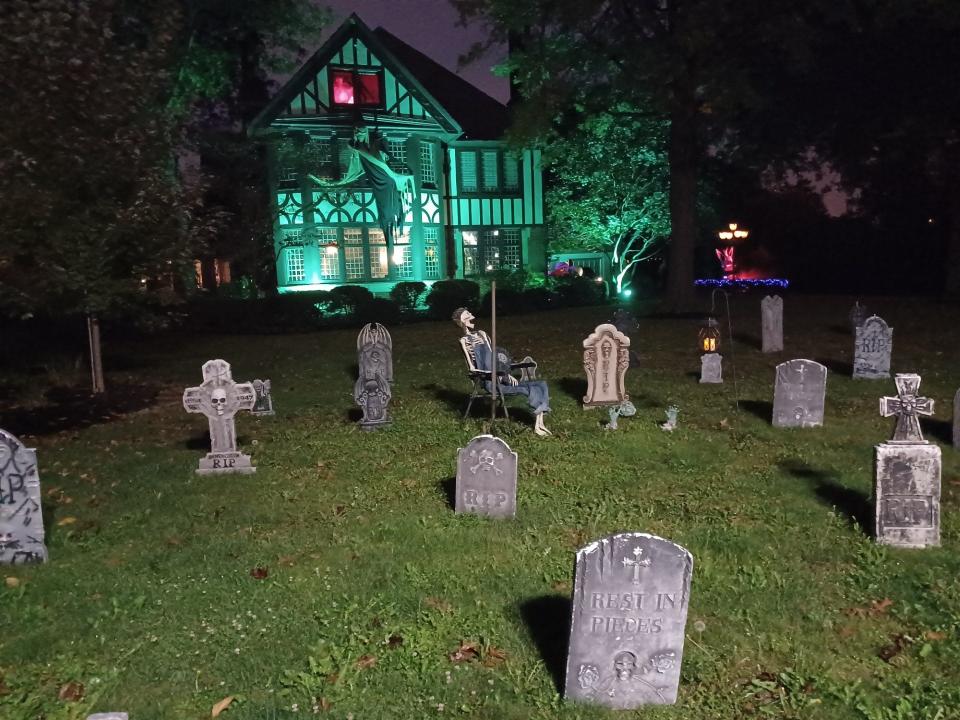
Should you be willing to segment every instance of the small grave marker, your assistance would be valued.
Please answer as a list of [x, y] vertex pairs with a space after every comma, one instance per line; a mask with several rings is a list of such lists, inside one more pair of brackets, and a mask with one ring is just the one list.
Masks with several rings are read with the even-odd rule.
[[632, 709], [646, 704], [675, 704], [679, 682], [693, 562], [691, 554], [681, 546], [659, 537], [643, 533], [630, 532], [607, 536], [582, 548], [576, 553], [571, 623], [564, 696], [568, 699], [622, 709]]
[[239, 410], [251, 410], [255, 404], [256, 394], [251, 383], [235, 383], [232, 377], [230, 364], [221, 358], [206, 362], [202, 367], [203, 383], [199, 386], [185, 389], [183, 396], [183, 407], [190, 413], [203, 413], [208, 419], [212, 451], [199, 461], [198, 474], [253, 473], [257, 470], [251, 465], [250, 456], [239, 452], [237, 447], [234, 417]]
[[864, 321], [862, 325], [857, 327], [855, 331], [855, 348], [853, 378], [876, 379], [889, 377], [892, 348], [892, 340], [893, 328], [889, 327], [883, 319], [875, 315]]
[[629, 349], [631, 339], [611, 324], [600, 324], [583, 342], [583, 364], [587, 379], [587, 391], [583, 399], [584, 408], [604, 406], [619, 406], [630, 399], [625, 389], [625, 374], [630, 364]]
[[779, 364], [776, 369], [772, 423], [774, 427], [816, 427], [823, 425], [824, 415], [827, 368], [823, 365], [812, 360], [796, 359]]
[[516, 497], [518, 457], [502, 439], [487, 434], [474, 437], [465, 448], [459, 449], [455, 490], [455, 512], [479, 514], [497, 518], [513, 518], [516, 513]]
[[373, 430], [391, 423], [388, 413], [388, 405], [392, 396], [391, 385], [393, 381], [392, 352], [392, 339], [387, 329], [379, 323], [369, 323], [362, 328], [357, 340], [358, 364], [358, 376], [354, 390], [354, 400], [364, 412], [359, 426], [364, 430]]
[[0, 563], [13, 565], [44, 562], [48, 559], [41, 508], [41, 496], [36, 451], [25, 447], [19, 439], [0, 428]]
[[271, 416], [275, 414], [272, 403], [271, 386], [271, 381], [268, 379], [264, 380], [256, 379], [251, 382], [256, 396], [254, 405], [251, 411], [251, 415], [258, 416]]
[[779, 295], [765, 297], [761, 302], [762, 338], [762, 353], [771, 353], [783, 351], [783, 300]]
[[701, 357], [701, 374], [699, 382], [705, 384], [720, 384], [723, 382], [722, 375], [722, 356], [718, 353], [704, 353]]

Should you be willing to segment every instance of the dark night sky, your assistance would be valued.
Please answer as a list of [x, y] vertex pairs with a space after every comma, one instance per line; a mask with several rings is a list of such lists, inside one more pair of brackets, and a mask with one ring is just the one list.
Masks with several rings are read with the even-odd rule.
[[502, 54], [491, 53], [486, 57], [459, 71], [457, 67], [458, 56], [467, 51], [474, 42], [482, 39], [486, 33], [482, 25], [474, 24], [466, 28], [457, 26], [458, 14], [447, 0], [319, 0], [318, 4], [328, 6], [333, 10], [334, 16], [331, 26], [319, 39], [317, 47], [336, 29], [351, 12], [355, 12], [372, 30], [380, 26], [445, 67], [459, 73], [462, 77], [501, 102], [506, 102], [508, 94], [508, 83], [506, 79], [493, 76], [490, 68], [502, 59]]

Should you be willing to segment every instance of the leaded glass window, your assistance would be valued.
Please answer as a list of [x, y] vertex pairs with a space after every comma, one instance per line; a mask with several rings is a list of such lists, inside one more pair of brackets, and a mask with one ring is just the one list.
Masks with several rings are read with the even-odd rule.
[[305, 278], [304, 253], [303, 248], [299, 247], [292, 247], [286, 249], [286, 254], [287, 276], [288, 282], [302, 282]]
[[425, 141], [421, 141], [419, 146], [420, 168], [421, 181], [423, 185], [430, 185], [435, 186], [436, 182], [436, 175], [433, 157], [433, 147], [432, 143]]
[[423, 227], [424, 249], [424, 277], [427, 279], [439, 279], [441, 276], [441, 260], [439, 244], [439, 228], [435, 227]]

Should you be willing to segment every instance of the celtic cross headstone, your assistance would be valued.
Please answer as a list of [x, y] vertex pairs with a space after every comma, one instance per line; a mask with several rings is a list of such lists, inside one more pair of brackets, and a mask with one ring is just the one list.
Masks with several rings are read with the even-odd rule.
[[630, 709], [649, 704], [671, 704], [676, 701], [682, 658], [693, 563], [692, 555], [681, 546], [656, 536], [634, 531], [607, 536], [582, 548], [576, 553], [571, 621], [564, 696], [568, 699], [622, 709]]
[[0, 564], [22, 564], [44, 562], [48, 558], [41, 507], [41, 496], [36, 451], [25, 447], [14, 435], [0, 429]]
[[518, 457], [502, 439], [487, 434], [474, 437], [466, 447], [459, 449], [455, 487], [455, 512], [479, 514], [497, 518], [510, 518], [516, 515], [516, 500]]
[[940, 545], [941, 452], [939, 447], [923, 439], [918, 417], [933, 415], [934, 400], [919, 396], [920, 375], [910, 373], [896, 375], [897, 397], [881, 397], [880, 402], [880, 414], [885, 417], [897, 416], [892, 439], [876, 445], [876, 471], [874, 491], [875, 513], [875, 536], [878, 543], [903, 547], [917, 548]]
[[201, 413], [207, 417], [211, 441], [211, 452], [199, 461], [198, 474], [253, 473], [257, 469], [251, 465], [250, 456], [239, 452], [237, 446], [234, 417], [239, 410], [251, 410], [256, 402], [256, 394], [252, 383], [237, 383], [233, 381], [230, 364], [220, 358], [206, 362], [202, 367], [203, 384], [185, 390], [183, 396], [183, 407], [190, 413]]

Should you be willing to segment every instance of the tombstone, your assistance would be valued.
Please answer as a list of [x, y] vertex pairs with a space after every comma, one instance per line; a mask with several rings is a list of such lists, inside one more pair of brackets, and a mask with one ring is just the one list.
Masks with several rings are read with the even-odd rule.
[[503, 440], [488, 434], [475, 436], [465, 448], [458, 449], [458, 460], [455, 487], [455, 513], [473, 513], [498, 518], [510, 518], [515, 517], [518, 457]]
[[362, 328], [357, 340], [358, 362], [358, 376], [354, 390], [354, 399], [363, 411], [360, 427], [364, 430], [373, 430], [389, 424], [388, 405], [392, 395], [390, 384], [393, 380], [392, 355], [392, 339], [386, 328], [378, 323], [369, 323]]
[[886, 322], [876, 315], [870, 317], [860, 326], [855, 329], [855, 346], [853, 378], [873, 379], [889, 377], [893, 329], [888, 326]]
[[762, 338], [762, 353], [783, 352], [783, 300], [779, 295], [765, 297], [761, 302]]
[[952, 444], [955, 449], [960, 449], [960, 390], [958, 390], [954, 397], [952, 431]]
[[722, 376], [722, 356], [718, 353], [704, 353], [701, 357], [701, 370], [700, 383], [719, 384], [723, 383]]
[[643, 533], [629, 532], [608, 536], [581, 548], [576, 555], [564, 698], [622, 709], [632, 709], [643, 705], [675, 703], [678, 689], [693, 563], [692, 555], [681, 546], [659, 537]]
[[868, 316], [868, 311], [866, 306], [860, 304], [858, 300], [851, 309], [848, 316], [851, 329], [855, 334], [857, 328], [861, 327]]
[[822, 426], [824, 418], [825, 392], [827, 369], [824, 365], [811, 360], [795, 359], [779, 364], [776, 369], [772, 425], [776, 427], [815, 427]]
[[251, 464], [249, 455], [238, 452], [237, 447], [234, 417], [239, 410], [251, 410], [257, 398], [252, 383], [235, 383], [232, 377], [230, 364], [220, 358], [205, 363], [202, 368], [203, 382], [200, 386], [188, 388], [183, 393], [183, 407], [190, 413], [203, 413], [208, 419], [212, 451], [199, 461], [199, 466], [196, 472], [201, 475], [231, 473], [253, 474], [256, 470]]
[[14, 565], [46, 562], [48, 554], [44, 539], [44, 526], [42, 517], [40, 484], [35, 450], [27, 448], [13, 435], [0, 428], [0, 564]]
[[918, 374], [899, 374], [895, 375], [898, 397], [881, 397], [880, 402], [880, 414], [885, 417], [896, 415], [897, 419], [892, 439], [876, 446], [874, 499], [875, 505], [875, 539], [880, 544], [911, 548], [919, 548], [940, 545], [940, 512], [941, 452], [939, 447], [923, 439], [919, 422], [919, 415], [932, 416], [934, 409], [934, 400], [917, 396], [921, 379]]
[[[635, 316], [629, 311], [623, 308], [618, 308], [614, 313], [612, 324], [616, 327], [618, 331], [630, 338], [631, 332], [639, 329], [639, 323]], [[640, 359], [637, 353], [629, 348], [629, 368], [635, 368], [640, 366]]]
[[105, 712], [103, 713], [97, 713], [87, 716], [86, 720], [129, 720], [128, 714], [124, 712]]
[[271, 381], [268, 379], [264, 380], [256, 379], [251, 382], [255, 393], [255, 403], [251, 411], [251, 415], [258, 416], [271, 416], [275, 414], [272, 403], [271, 386]]
[[587, 377], [587, 391], [583, 399], [584, 408], [604, 406], [620, 406], [630, 398], [625, 389], [625, 373], [629, 366], [629, 353], [630, 339], [611, 324], [600, 324], [583, 342], [583, 364]]

